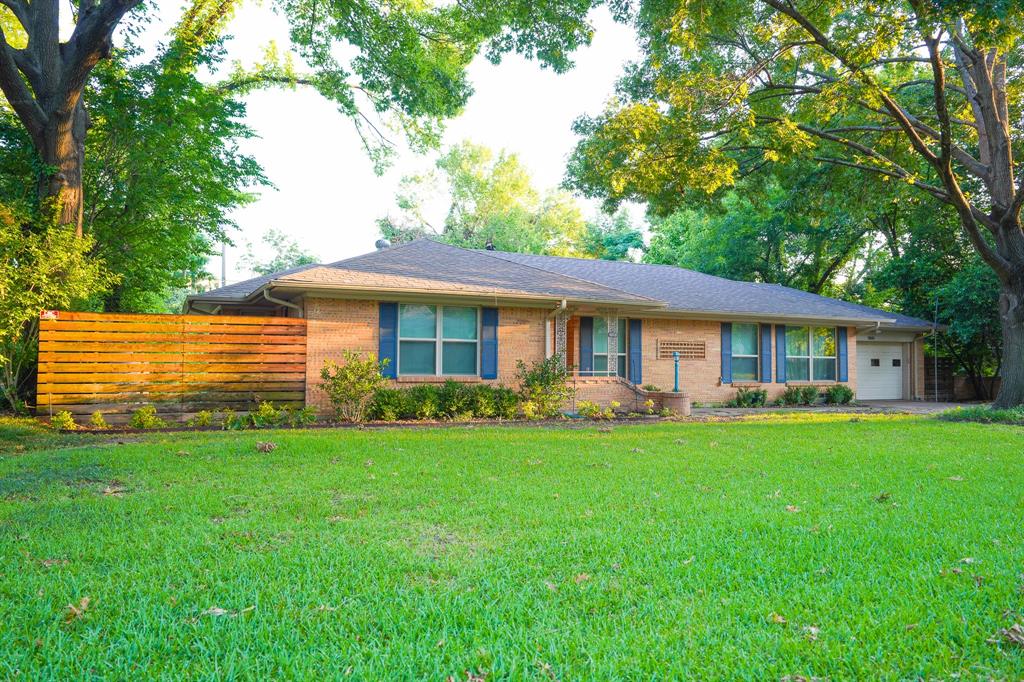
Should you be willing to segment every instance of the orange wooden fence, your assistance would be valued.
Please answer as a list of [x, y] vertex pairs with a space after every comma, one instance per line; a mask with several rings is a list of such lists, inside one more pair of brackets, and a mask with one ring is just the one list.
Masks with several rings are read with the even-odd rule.
[[40, 321], [37, 410], [42, 416], [66, 409], [77, 417], [100, 411], [112, 422], [124, 421], [140, 405], [151, 404], [168, 420], [186, 420], [199, 410], [233, 409], [250, 410], [256, 399], [301, 406], [305, 397], [306, 323], [303, 319], [196, 315], [159, 315], [59, 312], [44, 314]]

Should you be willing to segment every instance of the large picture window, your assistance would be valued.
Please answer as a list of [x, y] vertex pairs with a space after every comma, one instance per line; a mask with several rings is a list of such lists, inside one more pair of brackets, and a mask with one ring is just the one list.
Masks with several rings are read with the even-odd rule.
[[399, 324], [398, 375], [477, 375], [479, 371], [479, 310], [473, 307], [400, 304], [399, 309]]
[[759, 375], [758, 359], [759, 355], [758, 324], [732, 324], [732, 375], [733, 381], [758, 381]]
[[[609, 375], [616, 374], [621, 377], [627, 378], [627, 321], [624, 317], [617, 320], [617, 348], [610, 353], [608, 347], [608, 332], [607, 319], [602, 317], [595, 317], [593, 321], [593, 375]], [[609, 361], [614, 369], [609, 369]]]
[[835, 381], [837, 374], [836, 329], [832, 327], [786, 327], [786, 361], [787, 381]]

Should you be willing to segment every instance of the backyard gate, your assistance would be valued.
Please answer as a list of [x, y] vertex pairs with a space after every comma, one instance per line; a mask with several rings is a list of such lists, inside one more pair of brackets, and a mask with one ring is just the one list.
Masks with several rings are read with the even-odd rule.
[[301, 406], [305, 398], [306, 348], [306, 320], [290, 318], [195, 315], [162, 315], [47, 312], [40, 319], [37, 397], [37, 414], [46, 415], [67, 409], [79, 420], [98, 410], [111, 422], [123, 422], [140, 405], [153, 405], [162, 416], [173, 421], [186, 421], [198, 411], [224, 409], [249, 410], [257, 399]]

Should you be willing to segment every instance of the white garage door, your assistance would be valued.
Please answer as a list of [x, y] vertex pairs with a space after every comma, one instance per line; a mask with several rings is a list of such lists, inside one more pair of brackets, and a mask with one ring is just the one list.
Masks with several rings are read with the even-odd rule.
[[901, 399], [903, 395], [903, 362], [902, 343], [885, 343], [857, 342], [857, 399]]

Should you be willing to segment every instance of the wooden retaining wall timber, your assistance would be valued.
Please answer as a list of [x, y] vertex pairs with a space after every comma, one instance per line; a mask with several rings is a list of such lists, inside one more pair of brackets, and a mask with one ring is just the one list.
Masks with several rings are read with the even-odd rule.
[[306, 324], [304, 319], [199, 315], [115, 314], [72, 312], [47, 312], [40, 317], [37, 393], [37, 414], [48, 415], [67, 409], [81, 423], [97, 410], [113, 423], [125, 421], [141, 405], [152, 404], [165, 419], [184, 422], [200, 410], [250, 410], [257, 399], [301, 406], [305, 400]]

